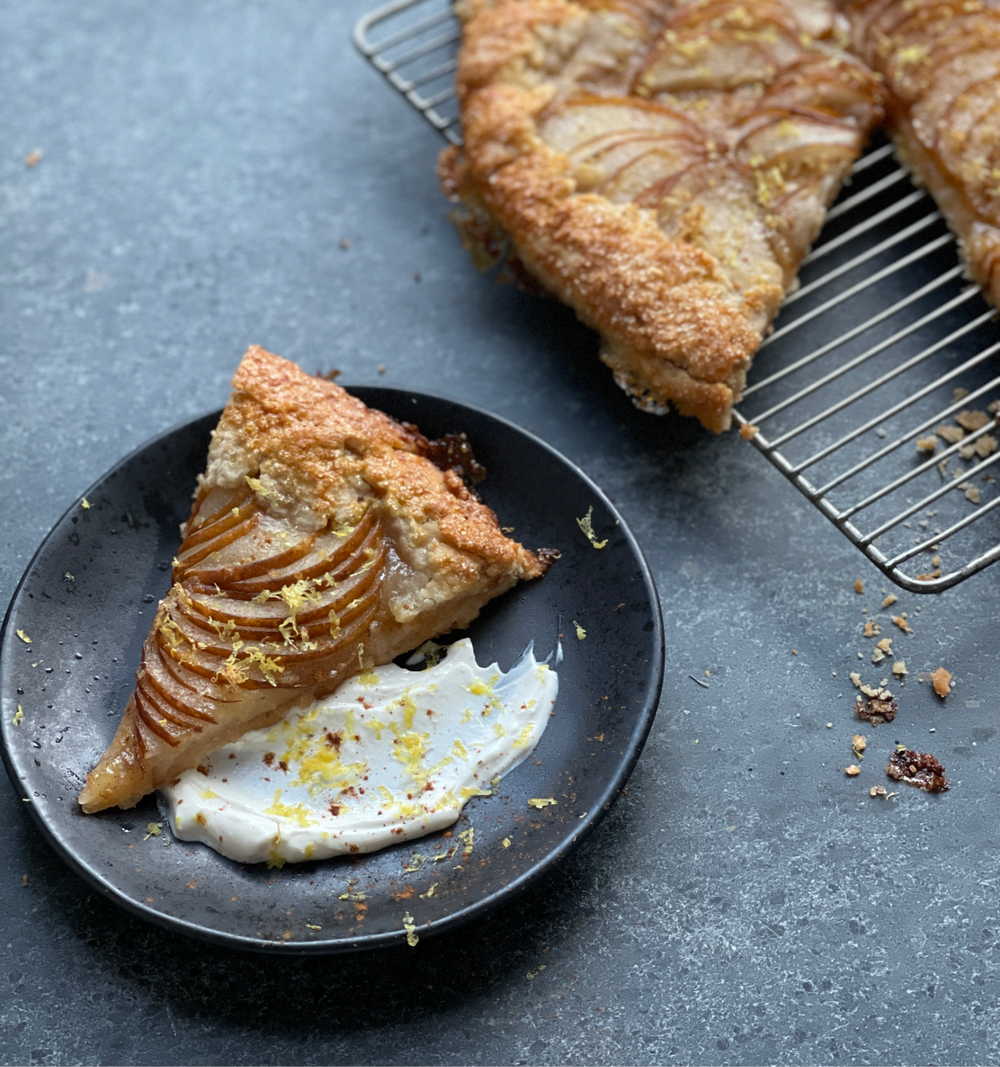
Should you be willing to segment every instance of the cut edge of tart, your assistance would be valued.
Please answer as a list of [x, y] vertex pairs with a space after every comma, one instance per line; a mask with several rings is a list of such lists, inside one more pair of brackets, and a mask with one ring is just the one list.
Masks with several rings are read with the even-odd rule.
[[543, 575], [552, 557], [542, 550], [538, 556], [502, 534], [494, 513], [475, 498], [452, 463], [455, 451], [426, 440], [416, 429], [369, 408], [332, 382], [305, 374], [296, 365], [255, 346], [246, 352], [233, 380], [233, 394], [215, 431], [174, 567], [172, 588], [161, 602], [144, 645], [135, 687], [115, 736], [78, 797], [84, 812], [129, 806], [248, 731], [274, 725], [292, 707], [329, 694], [348, 676], [387, 662], [440, 634], [469, 625], [486, 602], [522, 581]]

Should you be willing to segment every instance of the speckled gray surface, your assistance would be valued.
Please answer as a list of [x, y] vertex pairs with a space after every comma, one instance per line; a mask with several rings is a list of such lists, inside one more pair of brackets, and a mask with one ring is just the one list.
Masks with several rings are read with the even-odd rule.
[[[450, 228], [432, 175], [438, 140], [351, 50], [348, 30], [367, 5], [359, 0], [65, 5], [33, 1], [2, 6], [0, 193], [0, 607], [5, 606], [34, 549], [64, 508], [113, 462], [154, 433], [220, 404], [243, 346], [256, 341], [313, 369], [340, 366], [346, 379], [427, 388], [483, 404], [542, 435], [599, 481], [630, 521], [659, 582], [667, 635], [667, 674], [660, 714], [627, 794], [595, 835], [541, 887], [491, 918], [416, 948], [350, 958], [291, 960], [245, 957], [151, 929], [98, 898], [42, 842], [10, 789], [0, 789], [3, 863], [0, 867], [0, 1060], [4, 1063], [995, 1063], [999, 1057], [997, 953], [1000, 928], [996, 751], [997, 629], [991, 623], [996, 571], [936, 599], [900, 596], [916, 634], [895, 639], [911, 670], [896, 723], [874, 730], [860, 779], [845, 779], [852, 732], [850, 671], [857, 669], [863, 606], [876, 613], [886, 582], [739, 437], [713, 438], [679, 419], [653, 420], [634, 411], [595, 360], [596, 342], [565, 310], [475, 275]], [[886, 803], [867, 796], [895, 739], [939, 754], [955, 783], [941, 798], [907, 790]], [[945, 705], [913, 676], [945, 662], [959, 684]], [[36, 147], [45, 157], [31, 169], [22, 160]]]

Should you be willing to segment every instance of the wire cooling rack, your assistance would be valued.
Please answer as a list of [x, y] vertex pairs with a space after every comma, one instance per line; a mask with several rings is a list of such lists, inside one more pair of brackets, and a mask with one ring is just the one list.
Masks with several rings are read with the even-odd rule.
[[[799, 288], [785, 299], [773, 332], [762, 344], [735, 417], [743, 435], [896, 584], [912, 592], [936, 592], [954, 585], [1000, 559], [999, 486], [994, 468], [1000, 459], [996, 422], [986, 411], [1000, 395], [1000, 329], [979, 288], [966, 280], [955, 242], [931, 199], [894, 160], [891, 144], [881, 142], [855, 164], [851, 180], [830, 212], [817, 244], [801, 265]], [[353, 37], [364, 57], [452, 144], [462, 143], [453, 80], [461, 28], [450, 0], [395, 0], [361, 19]], [[809, 537], [788, 520], [788, 539]]]

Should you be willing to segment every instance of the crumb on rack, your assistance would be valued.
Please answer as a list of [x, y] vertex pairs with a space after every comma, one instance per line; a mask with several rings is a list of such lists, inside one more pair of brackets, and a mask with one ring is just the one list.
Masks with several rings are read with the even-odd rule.
[[965, 435], [965, 431], [959, 427], [945, 424], [936, 428], [934, 432], [937, 436], [943, 439], [950, 444], [954, 444], [964, 439]]
[[932, 454], [935, 452], [940, 442], [934, 434], [920, 438], [916, 442], [916, 448], [918, 452]]
[[759, 426], [747, 423], [741, 426], [739, 432], [742, 439], [749, 441], [760, 432]]
[[972, 411], [964, 410], [955, 416], [955, 421], [965, 430], [969, 432], [973, 432], [984, 427], [994, 420], [985, 411], [977, 410]]

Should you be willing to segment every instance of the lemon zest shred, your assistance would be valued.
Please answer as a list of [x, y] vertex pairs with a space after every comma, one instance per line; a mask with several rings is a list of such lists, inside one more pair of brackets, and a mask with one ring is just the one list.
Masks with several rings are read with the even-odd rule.
[[576, 518], [577, 523], [583, 533], [587, 538], [595, 549], [603, 549], [608, 543], [607, 538], [598, 542], [593, 526], [592, 518], [593, 506], [591, 505], [583, 518]]
[[409, 946], [414, 947], [419, 943], [419, 936], [416, 932], [415, 924], [411, 915], [406, 911], [403, 916], [403, 927], [406, 932], [406, 939]]

